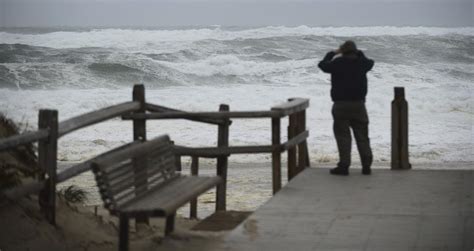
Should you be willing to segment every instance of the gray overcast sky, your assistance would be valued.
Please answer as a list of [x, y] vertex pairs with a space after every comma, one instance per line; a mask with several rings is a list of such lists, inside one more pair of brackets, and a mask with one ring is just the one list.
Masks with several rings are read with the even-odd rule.
[[7, 27], [42, 26], [168, 26], [197, 25], [235, 25], [246, 26], [279, 25], [293, 26], [298, 25], [321, 26], [379, 26], [383, 25], [406, 26], [474, 26], [474, 0], [318, 0], [177, 0], [28, 0], [0, 0], [0, 26]]

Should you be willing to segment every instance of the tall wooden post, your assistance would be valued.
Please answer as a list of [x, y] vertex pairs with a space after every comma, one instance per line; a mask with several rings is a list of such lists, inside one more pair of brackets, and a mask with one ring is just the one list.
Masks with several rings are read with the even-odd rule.
[[[228, 156], [219, 156], [217, 159], [217, 175], [221, 177], [223, 181], [217, 186], [216, 191], [216, 211], [226, 211], [226, 190], [227, 178], [228, 160]], [[226, 118], [224, 124], [219, 124], [218, 129], [218, 147], [229, 147], [229, 132], [230, 120]], [[225, 104], [221, 104], [218, 111], [229, 111], [229, 106]]]
[[[193, 176], [197, 176], [199, 171], [199, 160], [198, 156], [192, 156], [191, 169], [191, 175]], [[190, 218], [192, 218], [196, 219], [197, 217], [197, 198], [190, 201]]]
[[[308, 165], [307, 162], [308, 158], [307, 153], [307, 147], [306, 140], [298, 144], [298, 167], [297, 174], [304, 170]], [[306, 111], [304, 110], [297, 113], [297, 121], [298, 119], [297, 126], [297, 132], [298, 134], [303, 133], [306, 129]]]
[[279, 118], [272, 118], [272, 144], [273, 148], [272, 153], [272, 176], [273, 194], [277, 193], [281, 188], [281, 150], [280, 146], [281, 144], [280, 140], [281, 124], [281, 119]]
[[405, 92], [403, 87], [395, 87], [394, 92], [395, 96], [392, 102], [392, 112], [391, 116], [392, 134], [392, 140], [391, 163], [391, 169], [410, 169], [408, 145], [408, 104], [405, 98]]
[[[297, 146], [289, 148], [287, 153], [288, 155], [288, 164], [287, 162], [288, 168], [288, 180], [291, 180], [296, 174], [296, 169], [297, 159], [296, 155], [297, 151], [296, 152], [296, 147]], [[288, 136], [288, 141], [297, 135], [297, 118], [296, 114], [292, 114], [290, 115], [289, 115]]]
[[[133, 137], [134, 141], [139, 140], [146, 141], [147, 137], [146, 136], [146, 119], [133, 119]], [[133, 113], [137, 114], [146, 112], [145, 103], [145, 90], [144, 85], [134, 85], [133, 92], [133, 101], [140, 102], [140, 109]], [[133, 159], [133, 164], [135, 172], [137, 173], [147, 168], [147, 159], [141, 156], [140, 156]], [[149, 224], [149, 219], [144, 215], [137, 215], [136, 218], [136, 223], [144, 223]], [[135, 180], [136, 184], [142, 184], [147, 182], [146, 176], [145, 176], [139, 180]], [[141, 192], [137, 190], [136, 193]]]
[[[182, 168], [181, 155], [177, 154], [173, 155], [175, 156], [175, 161], [176, 171], [182, 172]], [[170, 144], [175, 145], [175, 142], [174, 141], [170, 141]]]
[[[40, 141], [38, 146], [39, 164], [40, 168], [47, 176], [47, 181], [45, 186], [40, 193], [39, 203], [49, 223], [56, 226], [55, 215], [56, 195], [57, 173], [57, 151], [58, 129], [58, 112], [55, 110], [40, 110], [39, 115], [39, 121], [38, 125], [39, 129], [48, 129], [49, 135], [47, 139]], [[43, 175], [42, 179], [44, 179]]]

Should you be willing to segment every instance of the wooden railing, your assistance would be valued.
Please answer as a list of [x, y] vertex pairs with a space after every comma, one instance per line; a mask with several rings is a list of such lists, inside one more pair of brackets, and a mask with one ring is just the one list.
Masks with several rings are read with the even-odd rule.
[[[216, 210], [226, 210], [226, 185], [227, 179], [228, 157], [233, 154], [272, 153], [272, 174], [273, 194], [281, 189], [281, 154], [288, 149], [288, 179], [292, 178], [310, 164], [306, 140], [309, 134], [306, 128], [306, 110], [309, 106], [309, 100], [298, 98], [292, 99], [267, 111], [229, 111], [229, 106], [224, 104], [219, 106], [219, 111], [213, 112], [186, 112], [145, 102], [145, 90], [143, 85], [135, 85], [133, 91], [133, 101], [112, 106], [78, 116], [59, 123], [56, 110], [40, 110], [39, 115], [38, 130], [0, 140], [0, 151], [8, 150], [24, 144], [38, 142], [38, 154], [39, 166], [45, 175], [33, 182], [3, 192], [9, 199], [17, 199], [32, 193], [39, 193], [39, 202], [49, 222], [55, 224], [56, 185], [89, 170], [91, 162], [102, 157], [100, 155], [84, 162], [73, 166], [59, 173], [57, 171], [57, 142], [60, 137], [72, 132], [107, 120], [116, 117], [121, 117], [125, 120], [133, 120], [133, 144], [147, 140], [146, 121], [164, 119], [182, 119], [211, 124], [218, 125], [217, 146], [211, 147], [197, 147], [175, 146], [175, 150], [179, 166], [181, 166], [181, 156], [191, 156], [192, 160], [191, 169], [191, 175], [197, 175], [199, 168], [199, 158], [217, 158], [217, 174], [225, 180], [217, 187], [216, 196]], [[229, 146], [229, 128], [232, 123], [231, 119], [243, 119], [260, 118], [271, 118], [271, 126], [272, 142], [268, 145], [246, 146]], [[289, 116], [288, 141], [282, 143], [280, 137], [281, 118]], [[133, 162], [136, 169], [146, 167], [146, 161], [138, 159]], [[197, 201], [192, 201], [191, 206], [191, 217], [197, 217]], [[147, 222], [146, 217], [138, 217], [136, 221]]]
[[[229, 106], [224, 104], [220, 106], [219, 111], [213, 112], [188, 112], [180, 111], [160, 106], [152, 105], [147, 103], [145, 106], [149, 112], [135, 113], [122, 116], [123, 120], [151, 120], [174, 119], [185, 119], [218, 125], [218, 131], [217, 146], [209, 147], [197, 147], [175, 146], [175, 151], [178, 156], [189, 156], [192, 158], [191, 169], [191, 175], [197, 175], [199, 171], [199, 158], [217, 158], [217, 174], [223, 178], [224, 182], [217, 187], [216, 196], [216, 210], [226, 210], [226, 189], [228, 161], [228, 157], [233, 154], [247, 154], [268, 153], [272, 153], [272, 182], [273, 194], [281, 189], [281, 153], [288, 150], [288, 179], [291, 179], [305, 168], [310, 165], [306, 140], [310, 133], [306, 129], [306, 110], [309, 106], [309, 99], [294, 98], [280, 105], [272, 107], [271, 110], [255, 111], [229, 111]], [[261, 119], [267, 118], [271, 119], [271, 127], [272, 141], [269, 145], [243, 146], [229, 146], [229, 128], [232, 123], [231, 119]], [[288, 141], [282, 143], [280, 138], [281, 130], [281, 119], [289, 116]], [[191, 205], [190, 216], [197, 217], [197, 205], [194, 201]]]
[[30, 182], [24, 185], [5, 191], [4, 195], [11, 199], [17, 199], [33, 193], [39, 193], [39, 203], [46, 215], [46, 217], [51, 224], [55, 224], [55, 211], [56, 187], [57, 183], [62, 182], [79, 174], [89, 170], [89, 164], [93, 159], [74, 166], [60, 173], [57, 173], [57, 143], [59, 138], [69, 133], [100, 122], [138, 110], [140, 107], [140, 102], [127, 102], [88, 113], [58, 123], [58, 112], [54, 110], [39, 110], [38, 131], [28, 132], [0, 140], [0, 151], [4, 151], [21, 145], [38, 142], [38, 164], [43, 173], [38, 180]]

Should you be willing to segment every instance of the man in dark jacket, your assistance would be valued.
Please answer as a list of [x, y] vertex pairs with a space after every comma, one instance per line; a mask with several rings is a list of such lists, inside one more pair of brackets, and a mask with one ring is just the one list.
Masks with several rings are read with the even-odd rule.
[[[334, 121], [333, 128], [339, 152], [339, 161], [336, 168], [330, 170], [330, 174], [341, 175], [349, 175], [348, 169], [351, 163], [351, 135], [350, 128], [352, 128], [361, 160], [362, 166], [362, 174], [368, 175], [371, 174], [372, 154], [368, 133], [368, 126], [369, 122], [365, 104], [365, 100], [367, 92], [367, 80], [366, 73], [371, 70], [374, 64], [373, 60], [366, 58], [362, 51], [358, 50], [353, 41], [347, 41], [342, 44], [338, 50], [328, 52], [324, 58], [318, 65], [320, 69], [327, 73], [331, 73], [331, 97], [334, 103], [332, 109], [332, 113]], [[339, 57], [333, 58], [338, 54], [343, 54]]]

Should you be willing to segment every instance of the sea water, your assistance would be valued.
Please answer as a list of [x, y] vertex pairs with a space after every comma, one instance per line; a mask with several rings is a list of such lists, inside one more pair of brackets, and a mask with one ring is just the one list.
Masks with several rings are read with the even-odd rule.
[[[338, 154], [332, 130], [330, 88], [330, 76], [318, 69], [317, 65], [327, 52], [336, 48], [347, 39], [354, 40], [366, 56], [375, 60], [375, 66], [368, 74], [369, 88], [366, 102], [370, 120], [369, 133], [376, 163], [387, 166], [390, 160], [390, 114], [394, 86], [404, 86], [409, 107], [409, 139], [410, 159], [411, 163], [428, 163], [463, 162], [472, 168], [474, 135], [473, 112], [474, 51], [474, 27], [454, 28], [410, 27], [258, 27], [253, 28], [212, 26], [206, 27], [118, 28], [96, 28], [0, 29], [0, 111], [21, 124], [26, 129], [36, 129], [38, 110], [43, 108], [58, 109], [60, 121], [91, 111], [131, 100], [132, 85], [145, 84], [147, 102], [187, 111], [217, 111], [219, 104], [230, 104], [230, 110], [266, 110], [293, 97], [310, 98], [310, 107], [307, 112], [308, 144], [311, 162], [336, 164]], [[132, 140], [132, 123], [117, 118], [67, 135], [59, 141], [58, 160], [72, 162], [82, 161]], [[166, 121], [160, 120], [147, 122], [148, 138], [167, 133], [177, 144], [191, 146], [215, 146], [217, 141], [217, 126], [180, 120]], [[270, 123], [268, 119], [234, 120], [230, 128], [230, 145], [265, 145], [271, 142]], [[268, 154], [231, 156], [231, 162], [271, 164]], [[353, 145], [353, 162], [357, 165], [359, 158]], [[282, 130], [282, 139], [286, 139], [286, 130]], [[285, 119], [281, 128], [287, 128]]]

